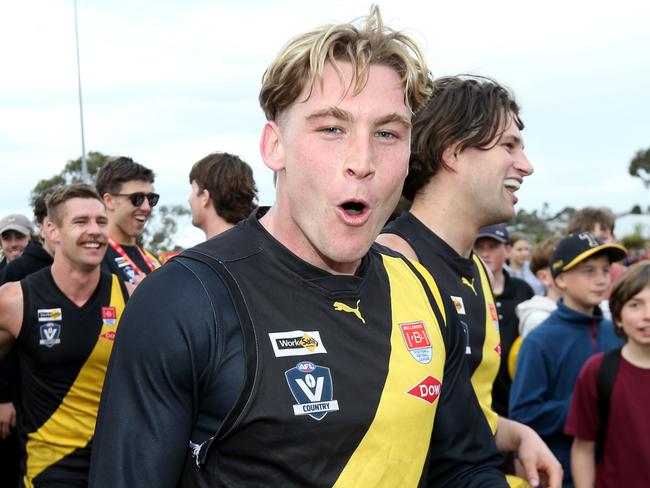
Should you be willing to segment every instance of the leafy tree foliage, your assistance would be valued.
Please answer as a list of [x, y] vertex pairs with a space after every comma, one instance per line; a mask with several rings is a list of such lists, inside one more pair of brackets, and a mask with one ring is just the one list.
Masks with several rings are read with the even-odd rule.
[[629, 165], [629, 174], [633, 176], [638, 177], [642, 180], [646, 187], [650, 187], [650, 148], [643, 150], [638, 150]]
[[[47, 179], [40, 180], [33, 189], [30, 195], [30, 203], [33, 207], [35, 200], [42, 195], [50, 191], [65, 185], [83, 181], [81, 171], [81, 157], [74, 160], [69, 160], [61, 172]], [[97, 173], [102, 166], [113, 157], [92, 150], [88, 155], [87, 162], [88, 172], [91, 179], [91, 183], [93, 182]]]
[[[180, 205], [164, 206], [155, 208], [147, 225], [145, 232], [140, 239], [141, 244], [152, 250], [168, 250], [175, 248], [175, 238], [178, 231], [177, 219], [190, 214], [190, 210]], [[33, 207], [35, 200], [40, 196], [50, 191], [65, 185], [83, 181], [81, 170], [81, 158], [73, 160], [68, 160], [63, 169], [56, 175], [39, 181], [32, 190], [30, 196], [30, 203]], [[92, 150], [88, 155], [87, 162], [90, 184], [94, 185], [96, 175], [101, 167], [114, 157]]]

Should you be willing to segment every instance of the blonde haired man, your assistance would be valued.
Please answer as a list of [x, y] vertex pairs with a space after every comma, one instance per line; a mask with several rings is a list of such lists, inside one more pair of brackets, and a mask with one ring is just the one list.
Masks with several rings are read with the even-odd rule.
[[429, 273], [395, 254], [371, 245], [398, 200], [409, 163], [411, 117], [429, 95], [428, 71], [419, 49], [403, 34], [384, 28], [377, 7], [360, 23], [324, 27], [294, 38], [283, 49], [264, 76], [260, 99], [268, 120], [261, 134], [262, 159], [277, 174], [276, 204], [259, 210], [236, 228], [194, 248], [143, 282], [128, 309], [104, 391], [92, 464], [91, 487], [250, 486], [507, 486], [495, 466], [498, 461], [488, 426], [473, 395], [462, 353], [461, 334], [451, 301], [441, 295]]

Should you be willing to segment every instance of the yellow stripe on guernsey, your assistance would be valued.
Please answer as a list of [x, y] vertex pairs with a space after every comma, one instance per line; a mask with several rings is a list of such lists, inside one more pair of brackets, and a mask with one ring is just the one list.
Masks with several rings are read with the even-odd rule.
[[[442, 383], [446, 354], [443, 338], [439, 326], [421, 282], [404, 261], [398, 258], [383, 256], [383, 262], [389, 278], [391, 294], [392, 321], [391, 336], [391, 353], [386, 380], [373, 421], [363, 438], [336, 482], [335, 487], [379, 486], [384, 487], [417, 486], [422, 474], [429, 445], [438, 399], [430, 401], [407, 393], [431, 377]], [[426, 328], [432, 349], [430, 363], [419, 362], [409, 351], [400, 324], [411, 324], [422, 322]], [[427, 280], [437, 301], [441, 303], [440, 295], [432, 280]]]
[[[58, 408], [51, 416], [36, 432], [29, 434], [26, 447], [27, 455], [26, 474], [23, 479], [24, 485], [31, 488], [35, 477], [77, 449], [86, 447], [93, 436], [102, 387], [114, 340], [103, 337], [107, 332], [110, 338], [117, 329], [125, 304], [117, 276], [113, 275], [112, 280], [110, 304], [116, 311], [116, 325], [109, 325], [104, 321], [96, 344]], [[101, 318], [101, 308], [97, 313]]]
[[483, 293], [485, 300], [485, 337], [483, 345], [481, 362], [472, 375], [471, 381], [480, 405], [493, 433], [496, 434], [498, 423], [498, 415], [492, 408], [492, 389], [500, 364], [500, 336], [497, 324], [496, 313], [496, 309], [488, 277], [478, 256], [474, 253], [473, 258], [478, 269]]

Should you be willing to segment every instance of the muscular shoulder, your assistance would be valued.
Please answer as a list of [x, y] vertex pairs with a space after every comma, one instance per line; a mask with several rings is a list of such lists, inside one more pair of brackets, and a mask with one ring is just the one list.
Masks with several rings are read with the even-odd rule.
[[21, 327], [23, 311], [23, 295], [21, 286], [19, 282], [9, 282], [0, 287], [0, 329], [10, 333], [13, 337], [17, 337]]
[[385, 233], [379, 235], [376, 240], [377, 243], [381, 245], [391, 249], [415, 261], [418, 261], [416, 253], [406, 240], [395, 234]]

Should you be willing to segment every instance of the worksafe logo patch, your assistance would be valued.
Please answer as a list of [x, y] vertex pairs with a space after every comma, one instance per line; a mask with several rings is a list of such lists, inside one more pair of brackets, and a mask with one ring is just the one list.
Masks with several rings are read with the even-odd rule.
[[38, 309], [37, 312], [38, 322], [45, 322], [58, 321], [62, 320], [62, 313], [61, 308], [54, 308], [50, 309]]
[[431, 362], [432, 356], [432, 347], [425, 325], [421, 320], [417, 322], [403, 323], [399, 324], [400, 329], [407, 348], [411, 355], [420, 363], [425, 364]]
[[333, 399], [333, 385], [330, 370], [329, 368], [320, 366], [308, 361], [297, 362], [296, 367], [286, 371], [285, 376], [291, 392], [297, 402], [293, 407], [294, 415], [298, 416], [303, 415], [307, 415], [316, 420], [320, 421], [330, 412], [339, 410], [339, 406], [337, 401]]
[[61, 343], [60, 337], [61, 329], [61, 324], [57, 323], [50, 322], [40, 325], [40, 337], [39, 344], [50, 348]]
[[268, 334], [274, 351], [275, 357], [284, 357], [308, 355], [323, 353], [327, 353], [318, 331], [310, 331], [294, 330], [285, 332], [273, 332]]
[[465, 315], [466, 313], [463, 300], [462, 297], [454, 296], [450, 296], [458, 314], [461, 315]]
[[105, 326], [114, 326], [117, 321], [117, 316], [115, 307], [108, 307], [104, 306], [102, 309], [102, 321]]
[[431, 404], [433, 404], [440, 395], [441, 387], [441, 382], [432, 376], [428, 376], [412, 388], [405, 393], [421, 399]]

